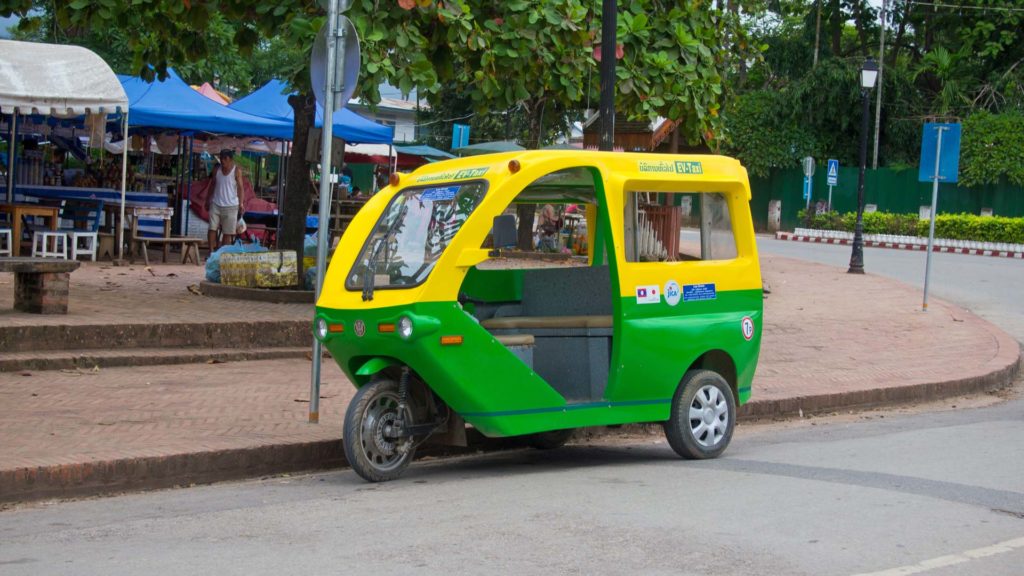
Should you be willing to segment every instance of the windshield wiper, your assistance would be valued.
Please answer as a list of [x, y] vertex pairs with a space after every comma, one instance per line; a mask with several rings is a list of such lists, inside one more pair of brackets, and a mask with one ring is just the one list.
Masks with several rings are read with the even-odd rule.
[[376, 263], [380, 253], [381, 249], [386, 243], [387, 233], [378, 240], [364, 272], [362, 296], [362, 301], [372, 301], [373, 296], [376, 272]]
[[376, 268], [378, 259], [381, 251], [397, 228], [399, 223], [403, 221], [407, 207], [402, 205], [399, 213], [380, 239], [375, 247], [367, 265], [367, 269], [364, 273], [362, 297], [362, 301], [372, 301], [375, 284]]

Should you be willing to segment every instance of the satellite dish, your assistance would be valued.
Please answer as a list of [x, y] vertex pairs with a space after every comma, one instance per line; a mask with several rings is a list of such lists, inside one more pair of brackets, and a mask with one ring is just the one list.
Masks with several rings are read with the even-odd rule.
[[[337, 111], [343, 109], [354, 93], [357, 84], [361, 63], [360, 45], [358, 35], [354, 25], [347, 17], [340, 15], [338, 19], [339, 44], [338, 45], [339, 53], [335, 63], [334, 75], [335, 85], [335, 94], [332, 111]], [[325, 100], [327, 61], [327, 41], [328, 27], [326, 23], [320, 30], [314, 43], [311, 59], [311, 83], [317, 102], [326, 109], [328, 105]], [[344, 47], [343, 57], [340, 51]]]

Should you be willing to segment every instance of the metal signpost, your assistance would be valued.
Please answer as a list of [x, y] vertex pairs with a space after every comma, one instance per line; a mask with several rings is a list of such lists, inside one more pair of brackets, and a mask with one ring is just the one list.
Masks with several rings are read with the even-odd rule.
[[833, 187], [837, 185], [838, 181], [838, 171], [839, 163], [837, 159], [829, 159], [827, 162], [827, 183], [829, 190], [827, 209], [828, 211], [832, 211], [832, 197]]
[[926, 312], [928, 307], [928, 293], [937, 207], [938, 189], [940, 181], [954, 183], [958, 181], [958, 171], [961, 125], [957, 123], [926, 123], [923, 129], [921, 156], [919, 167], [919, 181], [924, 182], [931, 181], [933, 185], [924, 287], [922, 310]]
[[[351, 0], [320, 0], [320, 5], [328, 11], [328, 17], [315, 42], [311, 60], [311, 81], [314, 93], [323, 110], [321, 144], [319, 201], [316, 266], [315, 299], [319, 300], [325, 275], [329, 232], [328, 223], [330, 211], [332, 187], [331, 152], [333, 136], [333, 111], [343, 109], [354, 91], [360, 64], [360, 56], [358, 40], [354, 26], [349, 19], [340, 14], [350, 8]], [[319, 423], [319, 399], [322, 352], [320, 340], [314, 338], [313, 343], [311, 386], [308, 419], [310, 423]]]
[[802, 163], [804, 175], [804, 183], [803, 196], [806, 202], [806, 209], [809, 209], [810, 201], [812, 193], [812, 179], [815, 169], [815, 162], [813, 157], [808, 156], [804, 158]]

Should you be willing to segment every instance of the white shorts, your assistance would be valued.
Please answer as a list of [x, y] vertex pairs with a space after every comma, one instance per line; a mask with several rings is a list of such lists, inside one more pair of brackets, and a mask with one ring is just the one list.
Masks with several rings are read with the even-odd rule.
[[209, 218], [209, 227], [211, 231], [222, 231], [226, 235], [234, 235], [237, 227], [237, 220], [239, 209], [238, 205], [232, 206], [219, 206], [215, 204], [211, 204]]

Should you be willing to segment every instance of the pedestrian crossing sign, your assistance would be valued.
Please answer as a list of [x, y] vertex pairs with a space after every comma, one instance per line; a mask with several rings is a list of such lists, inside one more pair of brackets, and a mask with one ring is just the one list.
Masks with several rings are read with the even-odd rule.
[[839, 164], [838, 160], [834, 159], [829, 159], [827, 167], [827, 185], [832, 186], [836, 186], [838, 181], [838, 170]]

